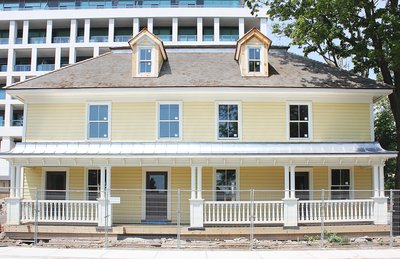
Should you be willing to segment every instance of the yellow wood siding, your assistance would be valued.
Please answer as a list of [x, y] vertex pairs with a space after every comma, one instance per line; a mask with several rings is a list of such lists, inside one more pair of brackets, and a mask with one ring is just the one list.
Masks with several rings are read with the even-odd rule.
[[188, 102], [190, 103], [183, 102], [183, 140], [186, 141], [197, 141], [195, 142], [216, 141], [216, 135], [215, 131], [216, 127], [215, 112], [216, 106], [214, 102]]
[[[81, 103], [73, 104], [28, 104], [28, 110], [26, 136], [26, 142], [41, 141], [84, 141], [86, 128], [86, 104]], [[313, 141], [370, 141], [370, 110], [368, 104], [313, 103]], [[282, 142], [287, 141], [287, 126], [286, 103], [282, 102], [242, 102], [242, 141], [261, 141]], [[111, 119], [111, 141], [157, 141], [157, 129], [156, 114], [157, 104], [153, 102], [139, 102], [123, 103], [117, 102], [112, 104]], [[216, 123], [215, 112], [216, 106], [214, 102], [183, 102], [183, 108], [182, 129], [183, 141], [196, 141], [201, 142], [216, 141]]]
[[282, 103], [250, 102], [243, 102], [242, 105], [242, 132], [243, 136], [242, 137], [243, 141], [272, 141], [270, 142], [279, 141], [286, 141], [286, 104]]
[[345, 103], [313, 103], [313, 113], [314, 135], [314, 141], [370, 141], [371, 137], [370, 126], [370, 107], [368, 103], [353, 104]]
[[113, 141], [155, 141], [157, 137], [156, 134], [156, 103], [152, 102], [143, 102], [141, 103], [113, 103], [112, 108], [112, 124], [111, 137]]
[[23, 194], [23, 198], [28, 199], [36, 199], [36, 188], [38, 191], [38, 195], [41, 200], [42, 194], [41, 190], [42, 186], [42, 168], [40, 167], [26, 167], [25, 169], [24, 167], [23, 183], [23, 187], [24, 189]]
[[85, 139], [86, 104], [80, 103], [74, 104], [28, 104], [28, 114], [26, 124], [26, 141], [56, 141], [71, 140], [80, 141]]
[[355, 192], [355, 197], [358, 198], [368, 198], [373, 197], [373, 193], [372, 191], [373, 187], [372, 176], [372, 169], [371, 167], [367, 167], [363, 166], [365, 167], [354, 167], [354, 190], [359, 190]]

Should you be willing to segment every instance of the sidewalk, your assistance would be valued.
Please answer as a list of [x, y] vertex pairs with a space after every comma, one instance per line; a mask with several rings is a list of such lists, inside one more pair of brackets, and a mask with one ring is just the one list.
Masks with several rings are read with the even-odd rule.
[[279, 259], [283, 258], [296, 259], [326, 259], [359, 258], [378, 259], [376, 258], [389, 259], [400, 258], [400, 249], [383, 249], [341, 250], [324, 250], [320, 249], [316, 250], [263, 250], [247, 251], [217, 250], [213, 251], [173, 250], [153, 249], [145, 250], [111, 249], [107, 250], [101, 249], [66, 249], [44, 248], [8, 247], [0, 247], [0, 258], [38, 258], [45, 259], [49, 258], [62, 259], [83, 258], [81, 259], [102, 258], [112, 259], [121, 258], [144, 259], [201, 259], [221, 259], [225, 258], [234, 259]]

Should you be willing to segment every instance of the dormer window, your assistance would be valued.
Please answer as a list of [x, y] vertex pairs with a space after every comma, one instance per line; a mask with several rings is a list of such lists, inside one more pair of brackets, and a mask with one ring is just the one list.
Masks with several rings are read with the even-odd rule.
[[261, 70], [261, 65], [260, 67], [261, 61], [261, 57], [260, 52], [261, 54], [261, 48], [259, 47], [249, 47], [248, 50], [248, 71], [251, 72], [260, 72]]
[[139, 73], [151, 73], [152, 71], [152, 49], [150, 48], [142, 48], [140, 49], [139, 62]]

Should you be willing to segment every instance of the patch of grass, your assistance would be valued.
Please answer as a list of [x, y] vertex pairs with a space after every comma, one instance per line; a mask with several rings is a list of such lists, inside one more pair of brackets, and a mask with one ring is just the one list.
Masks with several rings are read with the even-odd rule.
[[333, 233], [326, 231], [324, 233], [324, 239], [328, 241], [329, 243], [333, 243], [346, 244], [350, 243], [350, 238], [346, 236], [342, 236], [335, 234], [337, 233]]

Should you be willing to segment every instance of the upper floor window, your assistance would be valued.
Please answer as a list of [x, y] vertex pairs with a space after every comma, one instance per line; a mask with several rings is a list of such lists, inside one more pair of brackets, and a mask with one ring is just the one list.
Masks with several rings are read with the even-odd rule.
[[219, 201], [232, 201], [236, 200], [237, 188], [237, 173], [235, 169], [217, 169], [215, 173], [216, 185], [216, 200]]
[[290, 104], [289, 107], [289, 135], [291, 139], [306, 139], [310, 138], [310, 105], [308, 104]]
[[159, 138], [161, 139], [176, 138], [180, 138], [181, 113], [180, 104], [178, 103], [174, 103], [172, 104], [159, 104]]
[[108, 139], [109, 137], [109, 105], [105, 104], [89, 104], [89, 110], [88, 133], [88, 138], [91, 139]]
[[331, 172], [331, 198], [334, 199], [349, 199], [350, 197], [351, 182], [350, 169], [332, 169]]
[[239, 138], [239, 105], [237, 104], [218, 104], [218, 138], [223, 139], [235, 139]]
[[152, 49], [150, 48], [141, 48], [139, 52], [139, 73], [151, 73], [152, 71]]
[[248, 71], [251, 72], [260, 72], [261, 70], [261, 48], [257, 47], [249, 47], [248, 50]]

